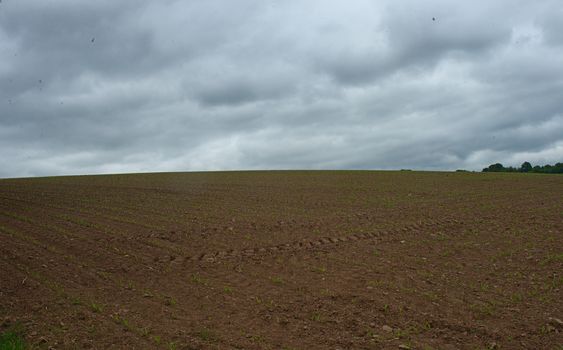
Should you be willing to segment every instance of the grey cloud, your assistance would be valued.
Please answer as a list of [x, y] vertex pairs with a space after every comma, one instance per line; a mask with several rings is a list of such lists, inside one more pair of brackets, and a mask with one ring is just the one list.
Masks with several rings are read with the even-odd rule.
[[559, 100], [563, 85], [560, 2], [555, 0], [454, 3], [450, 1], [406, 2], [356, 0], [347, 5], [322, 1], [301, 2], [225, 1], [105, 1], [91, 2], [4, 0], [0, 5], [0, 150], [0, 177], [117, 172], [234, 169], [346, 169], [446, 169], [466, 168], [479, 170], [490, 163], [559, 162], [563, 154], [563, 109]]
[[511, 35], [511, 23], [494, 17], [503, 13], [497, 9], [497, 13], [492, 9], [483, 5], [465, 6], [449, 2], [430, 2], [428, 6], [423, 6], [410, 2], [408, 6], [403, 2], [391, 4], [381, 11], [382, 18], [379, 23], [365, 22], [364, 33], [350, 33], [350, 35], [362, 35], [372, 39], [358, 48], [352, 46], [346, 41], [338, 43], [345, 46], [333, 52], [319, 58], [320, 65], [340, 83], [351, 84], [365, 84], [377, 79], [384, 78], [398, 71], [409, 69], [415, 74], [417, 69], [429, 70], [434, 68], [445, 56], [454, 55], [459, 58], [470, 60], [476, 58], [470, 56], [487, 56], [491, 50], [509, 40]]
[[260, 91], [256, 88], [247, 83], [242, 81], [239, 81], [234, 84], [220, 86], [197, 92], [198, 94], [197, 99], [206, 105], [235, 105], [256, 100], [260, 98]]
[[[191, 87], [194, 91], [194, 99], [206, 106], [236, 105], [245, 103], [270, 100], [275, 99], [281, 99], [288, 95], [296, 89], [295, 82], [295, 72], [291, 71], [285, 72], [276, 72], [264, 73], [258, 77], [252, 66], [245, 69], [243, 64], [238, 69], [242, 71], [234, 74], [226, 73], [232, 77], [216, 77], [212, 79], [207, 79], [202, 76], [200, 81]], [[231, 72], [235, 69], [230, 69]]]
[[50, 2], [46, 3], [26, 1], [5, 3], [2, 16], [1, 27], [5, 35], [16, 38], [18, 46], [15, 58], [17, 75], [12, 75], [13, 80], [34, 82], [41, 78], [46, 84], [56, 79], [67, 79], [75, 75], [92, 70], [96, 71], [102, 65], [105, 73], [122, 74], [133, 64], [139, 64], [150, 50], [148, 32], [128, 30], [127, 15], [134, 8], [125, 2], [119, 5], [109, 2], [97, 2], [89, 4], [85, 2]]
[[563, 15], [563, 3], [555, 1], [548, 4], [551, 6], [544, 6], [544, 11], [535, 22], [541, 28], [544, 38], [548, 44], [555, 45], [563, 46], [563, 23], [561, 19]]

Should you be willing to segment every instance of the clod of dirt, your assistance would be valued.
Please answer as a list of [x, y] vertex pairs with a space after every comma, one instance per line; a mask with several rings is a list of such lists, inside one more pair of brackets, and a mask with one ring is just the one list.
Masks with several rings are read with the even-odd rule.
[[557, 318], [551, 317], [549, 317], [549, 323], [559, 329], [563, 329], [563, 321]]
[[409, 350], [412, 348], [407, 345], [403, 344], [402, 344], [397, 347], [400, 349], [405, 350]]
[[384, 331], [389, 333], [393, 331], [393, 328], [387, 325], [384, 325], [380, 328]]

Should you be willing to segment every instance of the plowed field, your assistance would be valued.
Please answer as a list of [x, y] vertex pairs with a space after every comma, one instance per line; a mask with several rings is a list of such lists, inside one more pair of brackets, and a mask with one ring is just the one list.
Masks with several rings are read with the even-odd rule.
[[562, 349], [563, 337], [563, 176], [534, 174], [383, 172], [278, 171], [264, 172], [173, 173], [62, 177], [0, 180], [0, 333], [19, 326], [29, 346], [48, 349], [155, 349]]

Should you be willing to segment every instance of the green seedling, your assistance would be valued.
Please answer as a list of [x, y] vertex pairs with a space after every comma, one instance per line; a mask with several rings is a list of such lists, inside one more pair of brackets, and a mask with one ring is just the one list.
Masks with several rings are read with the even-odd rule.
[[284, 283], [283, 279], [280, 277], [272, 277], [271, 280], [274, 284], [280, 285]]
[[208, 284], [207, 280], [206, 280], [202, 277], [196, 274], [192, 274], [191, 276], [191, 280], [192, 282], [197, 284], [206, 285]]
[[177, 302], [175, 298], [171, 297], [166, 297], [164, 303], [167, 306], [173, 306], [177, 304]]
[[99, 304], [93, 302], [90, 304], [90, 308], [93, 312], [98, 313], [102, 311], [102, 306]]

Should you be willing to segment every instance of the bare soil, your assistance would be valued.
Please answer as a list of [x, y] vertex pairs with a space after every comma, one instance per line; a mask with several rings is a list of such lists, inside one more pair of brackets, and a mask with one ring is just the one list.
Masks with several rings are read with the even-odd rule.
[[16, 324], [23, 326], [28, 344], [39, 349], [157, 349], [563, 349], [563, 177], [558, 175], [406, 172], [330, 171], [173, 173], [64, 177], [0, 180], [0, 333]]

